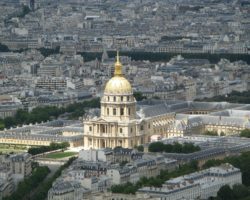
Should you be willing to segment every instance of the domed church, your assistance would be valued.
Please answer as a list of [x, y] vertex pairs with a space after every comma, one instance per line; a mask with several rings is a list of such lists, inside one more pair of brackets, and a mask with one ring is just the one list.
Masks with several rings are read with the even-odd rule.
[[122, 65], [119, 60], [119, 56], [117, 53], [117, 59], [115, 66], [114, 76], [107, 82], [104, 90], [104, 94], [101, 100], [101, 112], [100, 117], [97, 117], [84, 121], [84, 146], [88, 148], [93, 148], [95, 149], [108, 147], [113, 148], [117, 146], [121, 146], [127, 148], [131, 148], [149, 142], [151, 135], [155, 134], [155, 125], [159, 120], [166, 121], [162, 124], [162, 128], [174, 120], [174, 115], [163, 113], [158, 113], [154, 118], [151, 114], [147, 115], [142, 109], [137, 112], [136, 107], [136, 101], [133, 95], [133, 91], [130, 83], [124, 76], [122, 72]]

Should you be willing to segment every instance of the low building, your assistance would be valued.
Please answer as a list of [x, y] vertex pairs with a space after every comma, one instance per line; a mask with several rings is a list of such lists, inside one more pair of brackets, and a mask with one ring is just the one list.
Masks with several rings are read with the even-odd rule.
[[84, 161], [95, 161], [106, 162], [111, 163], [113, 160], [113, 150], [109, 148], [105, 148], [107, 149], [100, 149], [96, 150], [94, 149], [84, 150], [84, 149], [79, 152], [79, 159], [83, 160]]
[[26, 177], [31, 175], [32, 169], [31, 165], [32, 161], [32, 158], [30, 154], [26, 153], [22, 153], [18, 154], [10, 155], [8, 159], [9, 159], [10, 163], [10, 169], [13, 175], [13, 178], [16, 185], [17, 185], [18, 182], [22, 180]]
[[0, 199], [3, 199], [1, 198], [6, 197], [12, 194], [14, 190], [14, 184], [12, 174], [10, 170], [10, 169], [4, 167], [0, 169]]
[[73, 181], [58, 181], [60, 182], [55, 182], [52, 187], [48, 192], [48, 200], [81, 200], [85, 198], [85, 199], [90, 195], [90, 191], [81, 186], [81, 184], [77, 182]]
[[234, 167], [229, 164], [224, 164], [217, 167], [212, 167], [205, 170], [180, 177], [175, 178], [165, 182], [162, 188], [148, 187], [144, 187], [138, 190], [138, 194], [142, 194], [146, 193], [153, 197], [158, 197], [162, 199], [169, 200], [187, 199], [188, 200], [200, 198], [201, 199], [207, 199], [210, 197], [215, 197], [218, 191], [222, 186], [227, 184], [231, 186], [235, 184], [242, 184], [242, 175], [239, 169]]
[[8, 117], [12, 117], [16, 114], [17, 110], [23, 108], [23, 106], [20, 100], [15, 97], [8, 95], [0, 95], [0, 118], [4, 119], [4, 118]]

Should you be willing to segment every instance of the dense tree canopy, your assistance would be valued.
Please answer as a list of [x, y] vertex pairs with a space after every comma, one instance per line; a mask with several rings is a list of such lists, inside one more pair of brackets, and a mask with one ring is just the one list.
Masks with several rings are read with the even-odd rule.
[[200, 147], [195, 145], [192, 143], [185, 143], [181, 144], [177, 142], [176, 142], [173, 144], [165, 144], [161, 142], [154, 142], [149, 145], [148, 150], [151, 152], [159, 152], [176, 153], [192, 153], [200, 150]]
[[79, 103], [70, 104], [65, 108], [60, 108], [53, 106], [38, 107], [33, 109], [31, 112], [26, 111], [22, 109], [18, 110], [15, 116], [13, 117], [8, 117], [4, 119], [0, 119], [0, 130], [4, 129], [5, 128], [9, 128], [14, 126], [32, 123], [39, 123], [43, 121], [45, 122], [46, 121], [58, 118], [58, 116], [65, 113], [70, 113], [69, 117], [72, 119], [76, 119], [79, 117], [84, 115], [86, 107], [87, 108], [95, 108], [100, 107], [100, 101], [99, 97], [94, 99], [90, 100]]
[[143, 96], [141, 92], [134, 92], [134, 94], [133, 94], [137, 102], [138, 101], [142, 101], [143, 99], [147, 99], [147, 97]]
[[198, 99], [195, 101], [200, 101], [217, 102], [222, 102], [224, 101], [232, 103], [241, 103], [250, 104], [250, 91], [239, 92], [237, 91], [233, 91], [233, 92], [227, 95], [223, 95], [217, 96], [210, 98]]
[[241, 131], [240, 136], [241, 137], [245, 137], [250, 138], [250, 129], [245, 129]]
[[210, 131], [206, 130], [204, 133], [204, 135], [214, 136], [218, 136], [218, 135], [217, 131]]
[[46, 57], [47, 57], [53, 54], [59, 54], [60, 52], [60, 46], [57, 46], [57, 47], [53, 49], [52, 47], [52, 49], [46, 48], [43, 47], [38, 49], [43, 56]]
[[0, 43], [0, 52], [9, 52], [10, 51], [8, 47], [8, 46], [5, 45]]
[[52, 143], [48, 146], [44, 146], [36, 147], [29, 148], [28, 153], [30, 153], [32, 155], [40, 154], [43, 153], [56, 150], [61, 149], [65, 149], [70, 146], [68, 142], [64, 142], [60, 143]]
[[[227, 59], [232, 62], [240, 60], [246, 61], [249, 65], [250, 63], [250, 56], [246, 54], [227, 54], [229, 53], [221, 54], [200, 53], [175, 53], [153, 52], [133, 51], [123, 51], [119, 54], [123, 56], [128, 56], [132, 58], [132, 60], [148, 60], [152, 62], [163, 61], [167, 62], [168, 61], [175, 56], [180, 55], [185, 58], [188, 59], [207, 59], [213, 64], [218, 63], [222, 58]], [[89, 61], [97, 59], [101, 60], [102, 54], [102, 52], [82, 52], [78, 54], [81, 54], [85, 61]], [[110, 57], [114, 57], [116, 56], [116, 52], [114, 51], [108, 51], [109, 58]]]
[[28, 199], [29, 194], [33, 191], [32, 190], [36, 188], [45, 178], [49, 173], [50, 171], [48, 167], [47, 166], [43, 166], [39, 167], [38, 165], [38, 167], [34, 169], [31, 176], [27, 178], [26, 178], [18, 184], [17, 190], [10, 196], [2, 199], [5, 200], [17, 200]]
[[245, 200], [250, 199], [250, 189], [245, 186], [241, 184], [234, 184], [232, 188], [229, 185], [225, 185], [220, 188], [217, 194], [217, 197], [213, 198], [209, 198], [211, 199], [218, 200]]

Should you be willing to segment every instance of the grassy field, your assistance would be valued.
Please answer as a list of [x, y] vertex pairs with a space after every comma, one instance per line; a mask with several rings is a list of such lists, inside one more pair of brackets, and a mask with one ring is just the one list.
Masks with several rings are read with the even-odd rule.
[[10, 149], [12, 148], [8, 149], [0, 148], [0, 152], [3, 153], [7, 153], [16, 152], [14, 153], [27, 152], [25, 150], [17, 149]]
[[73, 156], [77, 154], [76, 152], [58, 152], [54, 153], [48, 154], [44, 157], [54, 159], [59, 159], [67, 157], [69, 157]]

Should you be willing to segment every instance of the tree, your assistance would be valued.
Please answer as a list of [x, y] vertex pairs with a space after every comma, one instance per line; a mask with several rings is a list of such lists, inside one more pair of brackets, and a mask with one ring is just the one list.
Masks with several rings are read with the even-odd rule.
[[173, 145], [169, 144], [165, 144], [165, 146], [164, 151], [168, 153], [173, 152]]
[[150, 144], [148, 149], [149, 149], [150, 152], [164, 152], [162, 151], [169, 153], [192, 153], [200, 150], [200, 147], [195, 145], [192, 143], [187, 143], [181, 144], [177, 142], [176, 142], [173, 144], [165, 144], [161, 142], [155, 142]]
[[163, 152], [165, 148], [165, 145], [161, 142], [154, 142], [150, 144], [148, 148], [149, 151], [152, 152]]
[[240, 136], [241, 137], [245, 137], [250, 138], [250, 129], [245, 129], [241, 131]]
[[5, 45], [0, 43], [0, 52], [9, 52], [10, 51], [8, 47], [8, 46]]
[[173, 150], [172, 151], [176, 153], [182, 153], [183, 152], [182, 149], [182, 145], [180, 143], [176, 142], [174, 142], [173, 146]]
[[217, 193], [217, 196], [222, 200], [234, 200], [234, 197], [233, 192], [229, 185], [225, 185], [221, 187]]
[[139, 152], [143, 152], [144, 150], [144, 146], [142, 145], [137, 146], [136, 148]]
[[247, 187], [241, 184], [235, 184], [232, 189], [234, 198], [237, 199], [241, 199], [248, 196], [249, 194], [250, 196], [250, 192]]
[[214, 136], [218, 136], [218, 135], [217, 131], [212, 131], [206, 130], [204, 133], [204, 135]]
[[147, 97], [142, 95], [142, 93], [140, 92], [134, 92], [134, 94], [133, 94], [137, 102], [138, 101], [142, 101], [143, 99], [147, 99]]

